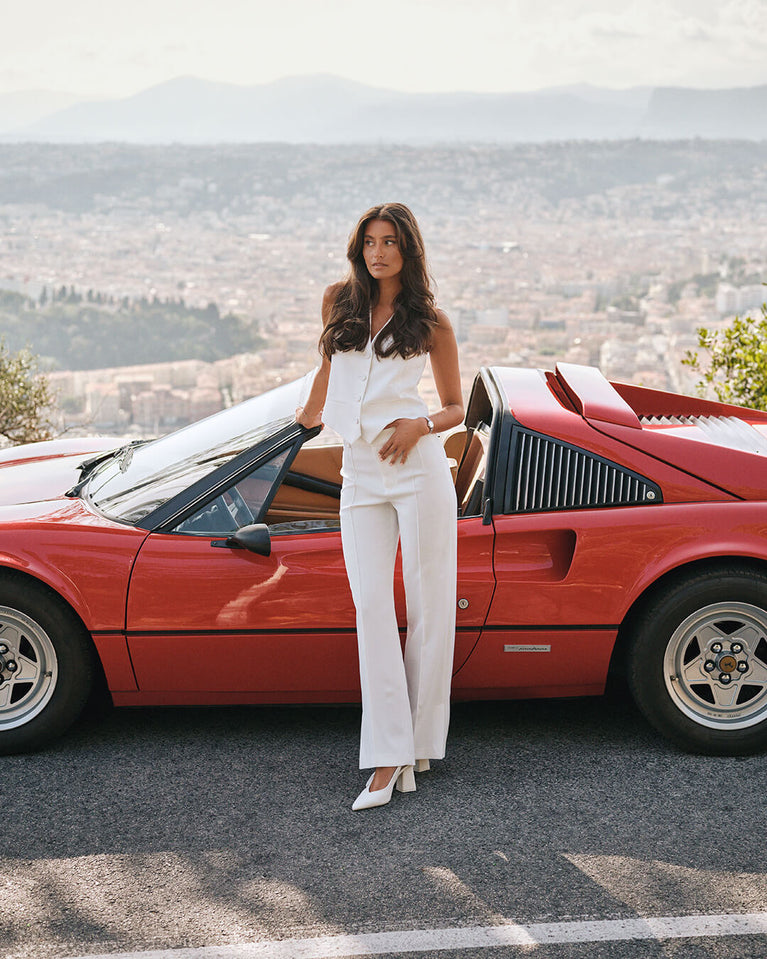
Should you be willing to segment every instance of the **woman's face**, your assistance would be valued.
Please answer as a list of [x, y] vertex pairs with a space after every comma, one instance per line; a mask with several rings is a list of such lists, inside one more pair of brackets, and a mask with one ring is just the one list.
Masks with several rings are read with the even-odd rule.
[[363, 254], [367, 268], [372, 277], [377, 280], [393, 279], [399, 275], [405, 262], [400, 251], [395, 226], [391, 221], [380, 219], [374, 219], [366, 225], [363, 243]]

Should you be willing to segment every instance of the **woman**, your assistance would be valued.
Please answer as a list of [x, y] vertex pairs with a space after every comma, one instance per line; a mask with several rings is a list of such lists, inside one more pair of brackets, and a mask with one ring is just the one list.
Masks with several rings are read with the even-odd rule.
[[[436, 434], [459, 424], [464, 419], [456, 339], [446, 314], [434, 306], [420, 230], [411, 211], [400, 203], [376, 205], [362, 216], [351, 236], [346, 253], [350, 266], [346, 279], [327, 288], [323, 300], [322, 362], [304, 407], [297, 411], [297, 422], [308, 428], [327, 423], [344, 439], [340, 511], [343, 553], [356, 610], [363, 711], [359, 768], [376, 768], [352, 808], [361, 809], [389, 803], [395, 783], [400, 791], [415, 791], [414, 769], [429, 769], [429, 759], [445, 756], [455, 625], [456, 546], [456, 497], [444, 449]], [[403, 658], [395, 614], [393, 580], [398, 539], [401, 547], [408, 616], [407, 636]], [[442, 409], [430, 414], [416, 388], [429, 355]]]

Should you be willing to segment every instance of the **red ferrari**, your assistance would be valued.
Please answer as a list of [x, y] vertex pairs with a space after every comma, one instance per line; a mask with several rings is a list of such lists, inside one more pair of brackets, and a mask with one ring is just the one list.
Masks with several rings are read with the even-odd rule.
[[[562, 364], [555, 371], [483, 368], [475, 380], [463, 429], [448, 436], [445, 449], [453, 462], [458, 503], [459, 557], [453, 693], [455, 700], [600, 695], [610, 669], [624, 671], [641, 711], [659, 731], [684, 748], [716, 755], [760, 751], [767, 742], [767, 413], [607, 381], [593, 368]], [[44, 745], [71, 725], [92, 693], [106, 690], [115, 705], [356, 702], [359, 697], [354, 611], [343, 564], [338, 521], [341, 446], [292, 422], [304, 380], [278, 388], [157, 440], [106, 449], [104, 441], [63, 440], [4, 450], [0, 465], [0, 753], [20, 752]], [[398, 585], [401, 625], [406, 617], [404, 597]]]

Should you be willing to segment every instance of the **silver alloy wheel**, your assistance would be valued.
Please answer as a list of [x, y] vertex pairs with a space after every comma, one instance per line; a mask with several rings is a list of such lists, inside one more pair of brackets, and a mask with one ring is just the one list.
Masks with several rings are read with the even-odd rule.
[[675, 706], [696, 723], [713, 729], [741, 729], [753, 726], [767, 718], [767, 611], [746, 603], [724, 602], [704, 607], [687, 617], [673, 633], [667, 646], [663, 665], [666, 688]]
[[39, 624], [23, 613], [10, 607], [0, 606], [0, 731], [19, 727], [29, 722], [45, 708], [55, 690], [58, 676], [58, 663], [55, 649], [49, 636]]

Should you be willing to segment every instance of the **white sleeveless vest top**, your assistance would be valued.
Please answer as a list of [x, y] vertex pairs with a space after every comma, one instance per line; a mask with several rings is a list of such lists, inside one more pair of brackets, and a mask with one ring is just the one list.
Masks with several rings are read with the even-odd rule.
[[374, 339], [385, 331], [385, 325], [374, 337], [369, 339], [364, 351], [352, 350], [332, 354], [327, 396], [322, 421], [336, 431], [347, 444], [361, 437], [369, 443], [393, 420], [401, 417], [414, 418], [428, 415], [428, 408], [418, 392], [418, 384], [424, 371], [427, 357], [425, 353], [406, 359], [397, 354], [379, 359], [373, 348]]

